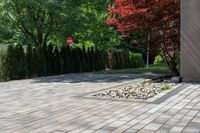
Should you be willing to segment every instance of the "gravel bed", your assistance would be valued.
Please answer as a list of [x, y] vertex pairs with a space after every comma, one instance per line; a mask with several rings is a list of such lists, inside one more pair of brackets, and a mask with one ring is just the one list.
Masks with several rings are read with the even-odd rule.
[[173, 83], [166, 83], [162, 82], [160, 83], [156, 83], [152, 81], [146, 81], [139, 83], [135, 83], [131, 85], [123, 87], [124, 88], [118, 88], [102, 92], [92, 95], [94, 96], [108, 98], [116, 98], [133, 99], [138, 99], [147, 100], [147, 99], [152, 97], [162, 92], [163, 91], [171, 89], [175, 84]]

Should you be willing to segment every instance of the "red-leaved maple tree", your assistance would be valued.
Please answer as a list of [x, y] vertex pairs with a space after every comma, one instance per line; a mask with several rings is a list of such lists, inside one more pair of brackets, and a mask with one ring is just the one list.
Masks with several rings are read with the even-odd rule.
[[149, 34], [151, 35], [151, 39], [154, 44], [150, 44], [160, 49], [162, 54], [170, 69], [173, 74], [178, 75], [179, 73], [176, 67], [179, 61], [180, 49], [180, 0], [115, 0], [112, 7], [108, 8], [108, 13], [112, 16], [105, 22], [109, 25], [115, 28], [116, 32], [120, 33], [122, 37], [126, 37], [133, 34], [138, 33]]

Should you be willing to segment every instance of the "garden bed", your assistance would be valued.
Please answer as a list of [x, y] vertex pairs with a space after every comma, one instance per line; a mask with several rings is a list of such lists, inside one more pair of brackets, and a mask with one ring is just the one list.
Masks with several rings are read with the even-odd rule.
[[124, 87], [117, 88], [104, 91], [96, 93], [97, 94], [92, 94], [92, 96], [104, 98], [119, 99], [137, 99], [146, 100], [157, 95], [162, 92], [165, 91], [172, 89], [176, 84], [167, 82], [169, 83], [164, 82], [167, 80], [163, 80], [163, 78], [159, 79], [151, 80], [146, 80], [142, 82], [138, 83], [133, 83]]

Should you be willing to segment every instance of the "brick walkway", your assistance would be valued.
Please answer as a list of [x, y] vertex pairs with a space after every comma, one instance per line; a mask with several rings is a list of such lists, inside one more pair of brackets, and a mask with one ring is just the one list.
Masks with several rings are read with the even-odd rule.
[[82, 98], [80, 95], [91, 93], [103, 89], [125, 84], [137, 80], [141, 80], [141, 76], [147, 78], [150, 76], [138, 75], [127, 75], [115, 74], [111, 75], [97, 74], [71, 74], [67, 75], [18, 81], [4, 82], [0, 83], [0, 133], [50, 133], [48, 132], [56, 133], [62, 133], [66, 132], [75, 133], [85, 133], [96, 132], [101, 133], [108, 132], [119, 133], [123, 132], [128, 133], [132, 133], [137, 132], [142, 133], [161, 132], [159, 133], [172, 132], [177, 132], [200, 133], [200, 84], [189, 84], [184, 83], [183, 89], [176, 94], [159, 104], [148, 103], [104, 100]]

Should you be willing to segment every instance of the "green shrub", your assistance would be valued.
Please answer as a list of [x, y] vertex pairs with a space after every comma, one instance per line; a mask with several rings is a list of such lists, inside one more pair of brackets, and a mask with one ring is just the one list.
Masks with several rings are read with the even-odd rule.
[[171, 89], [171, 86], [167, 84], [165, 85], [160, 89], [163, 91]]
[[53, 46], [54, 45], [50, 44], [47, 46], [46, 59], [47, 69], [47, 73], [48, 75], [52, 75], [53, 73]]
[[146, 66], [145, 65], [144, 60], [141, 53], [135, 53], [129, 52], [130, 63], [132, 68], [138, 68]]
[[13, 45], [9, 45], [6, 52], [6, 62], [5, 66], [7, 69], [9, 73], [9, 79], [13, 79], [13, 76], [15, 76], [16, 65], [15, 64], [16, 60], [15, 57], [15, 53], [14, 46]]
[[127, 65], [128, 60], [127, 60], [125, 51], [121, 51], [123, 52], [120, 52], [120, 66], [121, 64], [120, 68], [125, 69], [123, 68], [128, 68]]
[[103, 51], [99, 50], [100, 49], [95, 49], [95, 60], [96, 64], [95, 71], [98, 71], [106, 69], [105, 68], [104, 62], [104, 58], [103, 53], [104, 55]]
[[69, 65], [70, 67], [69, 56], [69, 52], [66, 45], [65, 45], [61, 47], [60, 55], [61, 59], [61, 73], [64, 73], [62, 74], [70, 72], [69, 69], [70, 71]]
[[141, 53], [135, 53], [134, 56], [136, 61], [136, 65], [135, 68], [138, 68], [146, 66], [145, 65], [144, 60]]
[[81, 67], [82, 65], [81, 71], [83, 72], [87, 72], [88, 70], [88, 63], [89, 65], [88, 61], [89, 61], [87, 56], [87, 52], [84, 46], [81, 51], [81, 65], [82, 63]]
[[89, 53], [88, 49], [86, 50], [85, 48], [85, 54], [86, 58], [85, 56], [86, 62], [86, 72], [90, 72], [90, 63], [91, 65], [89, 57]]
[[16, 45], [15, 50], [15, 56], [16, 54], [15, 60], [16, 58], [17, 62], [15, 65], [19, 66], [17, 68], [16, 76], [16, 79], [22, 79], [27, 78], [27, 71], [28, 73], [27, 65], [26, 56], [24, 51], [24, 47], [23, 49], [22, 45]]
[[158, 55], [155, 57], [154, 64], [160, 64], [164, 62], [164, 61], [161, 55]]
[[35, 77], [39, 76], [38, 72], [39, 74], [38, 69], [38, 64], [37, 57], [38, 59], [36, 48], [37, 47], [33, 47], [32, 50], [32, 61], [28, 63], [32, 63], [27, 65], [31, 65], [32, 67], [31, 71], [30, 69], [31, 73], [31, 77]]
[[8, 70], [10, 75], [9, 74], [9, 78], [12, 80], [13, 79], [22, 79], [27, 77], [27, 70], [28, 72], [26, 58], [23, 47], [22, 46], [22, 45], [17, 44], [19, 45], [12, 46], [14, 45], [9, 45], [7, 51], [7, 66], [6, 66]]
[[30, 45], [28, 45], [26, 51], [26, 55], [27, 65], [28, 73], [27, 74], [29, 78], [33, 77], [34, 75], [34, 66], [35, 68], [34, 62], [33, 47]]
[[36, 49], [36, 57], [35, 55], [36, 60], [37, 61], [35, 61], [37, 65], [35, 66], [37, 69], [37, 75], [40, 76], [45, 76], [47, 73], [47, 69], [46, 60], [44, 52], [44, 48], [41, 46], [37, 46]]
[[68, 52], [69, 58], [69, 72], [72, 72], [70, 73], [75, 72], [75, 66], [76, 68], [75, 62], [73, 56], [73, 49], [69, 46], [67, 46], [67, 50], [69, 53]]
[[95, 71], [95, 58], [94, 53], [95, 55], [94, 48], [93, 47], [89, 49], [88, 53], [90, 64], [89, 71], [91, 72]]
[[10, 80], [10, 76], [9, 78], [10, 72], [8, 68], [7, 55], [7, 54], [5, 50], [1, 50], [0, 53], [0, 81], [3, 81]]
[[125, 60], [124, 58], [125, 62], [125, 67], [123, 68], [131, 68], [131, 61], [129, 57], [129, 52], [125, 51], [124, 54], [124, 56]]
[[59, 50], [57, 46], [55, 46], [53, 53], [53, 74], [61, 74], [61, 61], [60, 54]]

